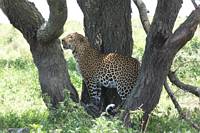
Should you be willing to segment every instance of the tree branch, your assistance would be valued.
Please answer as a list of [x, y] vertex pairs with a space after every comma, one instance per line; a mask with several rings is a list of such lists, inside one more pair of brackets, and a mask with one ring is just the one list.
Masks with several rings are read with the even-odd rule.
[[[44, 19], [41, 14], [37, 9], [34, 4], [26, 0], [19, 0], [15, 1], [11, 0], [1, 0], [1, 8], [4, 13], [8, 18], [11, 24], [16, 28], [21, 31], [23, 35], [26, 39], [29, 42], [33, 41], [36, 37], [37, 30], [38, 30], [44, 21]], [[25, 18], [27, 19], [24, 19]]]
[[39, 29], [37, 33], [37, 37], [38, 41], [40, 41], [46, 43], [58, 38], [63, 32], [63, 25], [64, 25], [67, 18], [67, 7], [66, 0], [47, 0], [49, 6], [50, 12], [49, 18], [47, 23], [43, 24], [43, 26]]
[[160, 48], [164, 46], [165, 43], [168, 39], [171, 36], [174, 25], [180, 9], [182, 4], [182, 0], [159, 0], [157, 4], [157, 5], [153, 20], [152, 21], [149, 31], [150, 33], [152, 33], [147, 35], [146, 45], [148, 48], [151, 44], [152, 46], [153, 47]]
[[183, 113], [182, 112], [182, 111], [181, 107], [176, 99], [176, 98], [171, 90], [169, 84], [168, 86], [167, 79], [164, 83], [165, 90], [166, 90], [173, 103], [179, 114]]
[[200, 129], [199, 125], [198, 125], [190, 120], [186, 114], [185, 111], [184, 113], [181, 107], [176, 99], [176, 98], [170, 88], [167, 82], [167, 80], [165, 80], [164, 85], [165, 89], [170, 97], [172, 101], [180, 116], [180, 117], [190, 124], [192, 127], [199, 131], [200, 131]]
[[140, 19], [144, 29], [146, 33], [147, 34], [148, 34], [150, 27], [150, 23], [147, 15], [148, 11], [146, 7], [146, 6], [142, 0], [133, 0], [133, 1], [137, 7], [140, 15]]
[[175, 72], [170, 71], [168, 75], [170, 81], [178, 87], [183, 90], [189, 92], [198, 97], [200, 97], [200, 87], [198, 87], [186, 84], [180, 81], [176, 75]]
[[182, 23], [178, 29], [177, 28], [173, 35], [171, 35], [170, 40], [169, 38], [170, 43], [168, 43], [166, 47], [168, 47], [172, 49], [176, 52], [180, 49], [193, 37], [198, 25], [199, 25], [200, 21], [200, 7], [196, 9], [195, 9], [185, 21], [183, 24]]
[[196, 10], [198, 7], [198, 6], [195, 1], [196, 0], [191, 0], [191, 1], [193, 4]]

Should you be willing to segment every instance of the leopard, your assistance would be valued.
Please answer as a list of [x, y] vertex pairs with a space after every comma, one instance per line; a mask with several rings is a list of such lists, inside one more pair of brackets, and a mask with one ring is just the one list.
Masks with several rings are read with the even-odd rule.
[[78, 65], [79, 70], [88, 89], [89, 95], [93, 104], [97, 105], [100, 103], [101, 93], [101, 89], [102, 87], [113, 88], [117, 89], [117, 92], [121, 99], [122, 103], [126, 100], [127, 97], [134, 88], [136, 84], [137, 78], [139, 73], [140, 63], [136, 58], [120, 55], [122, 54], [114, 53], [103, 53], [101, 52], [97, 49], [93, 47], [92, 46], [88, 40], [88, 38], [76, 32], [74, 33], [68, 34], [67, 36], [62, 39], [62, 43], [63, 49], [70, 49]]

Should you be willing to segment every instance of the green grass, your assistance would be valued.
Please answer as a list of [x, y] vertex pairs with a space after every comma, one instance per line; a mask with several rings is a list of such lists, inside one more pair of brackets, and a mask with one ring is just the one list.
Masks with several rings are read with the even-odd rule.
[[[116, 119], [110, 119], [103, 117], [94, 120], [86, 114], [82, 107], [78, 104], [73, 103], [68, 97], [68, 93], [66, 93], [66, 98], [64, 102], [60, 104], [60, 106], [58, 110], [49, 111], [43, 102], [39, 85], [37, 69], [33, 63], [28, 44], [27, 43], [19, 32], [10, 25], [0, 24], [0, 29], [8, 29], [6, 30], [0, 30], [0, 106], [0, 132], [5, 132], [9, 128], [18, 128], [27, 127], [31, 129], [31, 132], [46, 132], [50, 131], [55, 132], [61, 132], [59, 131], [74, 133], [78, 132], [85, 133], [89, 132], [93, 133], [95, 132], [100, 133], [104, 132], [117, 133], [138, 132], [139, 114], [135, 113], [132, 115], [134, 124], [134, 129], [128, 129], [123, 126], [122, 122]], [[171, 101], [164, 90], [163, 90], [159, 104], [153, 112], [150, 121], [148, 128], [148, 132], [154, 133], [159, 132], [197, 132], [189, 125], [186, 122], [179, 118], [178, 114]], [[175, 70], [178, 68], [177, 73], [180, 78], [185, 82], [198, 86], [200, 86], [200, 62], [200, 39], [195, 38], [179, 52], [174, 61], [172, 69]], [[189, 94], [182, 91], [171, 85], [172, 88], [180, 103], [191, 116], [191, 119], [198, 124], [200, 124], [200, 110], [199, 99]], [[141, 59], [144, 48], [146, 36], [138, 20], [133, 20], [134, 37], [135, 42], [133, 55], [140, 59]], [[65, 52], [65, 56], [68, 63], [69, 72], [73, 83], [78, 90], [80, 95], [81, 90], [81, 79], [80, 75], [76, 70], [75, 61], [70, 52]], [[78, 32], [83, 33], [83, 28], [78, 22], [70, 21], [65, 24], [65, 32], [62, 37], [71, 32]]]
[[[10, 112], [14, 111], [18, 112], [22, 112], [29, 108], [35, 109], [39, 107], [39, 108], [44, 110], [45, 106], [43, 104], [41, 97], [41, 92], [38, 81], [38, 76], [37, 71], [31, 60], [26, 60], [22, 59], [18, 58], [20, 59], [10, 60], [0, 60], [0, 67], [1, 65], [0, 76], [1, 80], [0, 81], [0, 89], [1, 87], [0, 94], [0, 108], [1, 108], [0, 112], [2, 113], [6, 111]], [[24, 94], [28, 94], [29, 95], [24, 95]]]

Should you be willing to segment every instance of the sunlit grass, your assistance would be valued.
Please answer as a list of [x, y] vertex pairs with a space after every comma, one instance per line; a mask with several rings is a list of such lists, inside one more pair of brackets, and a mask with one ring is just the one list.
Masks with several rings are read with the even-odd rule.
[[8, 112], [12, 112], [12, 111], [20, 113], [25, 111], [30, 108], [34, 109], [39, 108], [41, 109], [39, 110], [44, 110], [45, 108], [44, 104], [43, 104], [41, 96], [41, 92], [38, 80], [38, 76], [37, 71], [31, 60], [15, 59], [17, 60], [8, 60], [10, 61], [4, 60], [0, 60], [0, 67], [1, 65], [0, 72], [0, 79], [1, 77], [0, 84], [0, 109], [1, 107], [0, 113]]

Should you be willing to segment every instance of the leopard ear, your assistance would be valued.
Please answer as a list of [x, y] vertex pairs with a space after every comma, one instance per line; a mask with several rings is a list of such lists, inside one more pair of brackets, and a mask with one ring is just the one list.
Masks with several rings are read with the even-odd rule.
[[83, 42], [87, 42], [88, 38], [87, 40], [87, 37], [82, 36], [80, 39], [80, 42], [83, 43]]
[[81, 37], [80, 40], [80, 42], [84, 42], [84, 37]]

